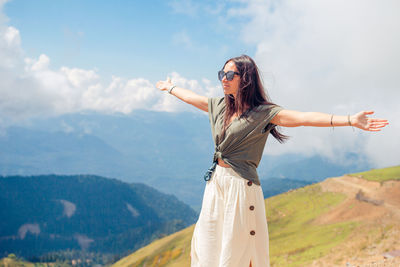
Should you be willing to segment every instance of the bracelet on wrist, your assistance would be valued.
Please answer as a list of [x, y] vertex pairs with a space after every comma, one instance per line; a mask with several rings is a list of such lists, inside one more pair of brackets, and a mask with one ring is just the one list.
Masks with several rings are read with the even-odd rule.
[[171, 92], [176, 86], [177, 85], [173, 85], [168, 89], [168, 93], [171, 94]]
[[348, 113], [348, 120], [349, 126], [351, 126], [354, 132], [354, 128], [352, 124], [351, 125], [350, 116]]

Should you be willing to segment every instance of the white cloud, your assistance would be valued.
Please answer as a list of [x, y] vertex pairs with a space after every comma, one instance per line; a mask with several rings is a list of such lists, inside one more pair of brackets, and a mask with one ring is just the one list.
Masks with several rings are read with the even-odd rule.
[[[147, 80], [142, 78], [129, 79], [113, 76], [111, 82], [107, 85], [101, 83], [99, 75], [93, 70], [87, 70], [75, 68], [62, 67], [58, 70], [52, 70], [50, 66], [50, 60], [46, 55], [42, 55], [37, 59], [25, 59], [24, 77], [25, 85], [21, 86], [22, 82], [16, 74], [10, 78], [10, 86], [0, 89], [0, 95], [7, 95], [9, 99], [0, 104], [0, 108], [7, 114], [15, 118], [23, 118], [35, 115], [54, 115], [90, 110], [108, 113], [119, 112], [127, 114], [136, 109], [144, 109], [162, 111], [194, 111], [186, 103], [159, 90]], [[213, 95], [210, 93], [220, 90], [209, 81], [205, 79], [200, 83], [195, 80], [189, 80], [174, 72], [169, 75], [175, 84], [203, 95]], [[25, 109], [31, 105], [35, 112]], [[13, 108], [9, 107], [11, 103], [17, 104]]]
[[[237, 36], [249, 44], [257, 47], [254, 57], [260, 68], [272, 100], [286, 108], [304, 111], [317, 111], [345, 115], [374, 108], [377, 117], [388, 118], [391, 124], [380, 133], [354, 132], [349, 127], [336, 129], [302, 127], [283, 129], [292, 138], [286, 145], [268, 142], [266, 153], [280, 154], [288, 152], [325, 155], [339, 161], [341, 155], [347, 152], [367, 153], [373, 163], [379, 166], [399, 164], [400, 139], [398, 139], [400, 110], [397, 103], [400, 98], [400, 69], [397, 64], [400, 60], [400, 17], [396, 15], [400, 4], [397, 0], [377, 1], [324, 1], [310, 0], [288, 1], [254, 1], [239, 1], [238, 8], [222, 9], [217, 5], [218, 20], [223, 25], [236, 26], [229, 21], [241, 21], [240, 27], [235, 27], [239, 32]], [[0, 1], [0, 125], [6, 125], [33, 116], [47, 116], [86, 110], [94, 110], [107, 113], [114, 112], [130, 113], [133, 109], [145, 109], [161, 111], [182, 111], [199, 112], [196, 108], [186, 104], [177, 98], [160, 91], [149, 81], [139, 77], [127, 79], [113, 75], [109, 84], [104, 83], [96, 70], [87, 70], [71, 67], [51, 68], [51, 58], [43, 54], [36, 59], [27, 58], [21, 48], [21, 38], [18, 29], [7, 25], [8, 19], [2, 12], [2, 7], [6, 1]], [[175, 72], [170, 72], [170, 76], [175, 84], [206, 96], [219, 96], [222, 91], [219, 84], [215, 85], [205, 79], [188, 79]], [[189, 15], [199, 8], [190, 1], [174, 2], [176, 12], [186, 5]], [[193, 43], [184, 31], [174, 36], [190, 47]], [[245, 17], [248, 23], [242, 23]]]
[[[21, 63], [17, 60], [22, 52], [20, 48], [20, 44], [21, 42], [19, 32], [16, 28], [9, 26], [11, 27], [0, 25], [0, 60], [1, 58], [0, 65], [0, 70], [2, 69], [9, 68], [18, 67], [18, 63]], [[1, 18], [1, 13], [0, 16]]]
[[[18, 29], [4, 24], [8, 21], [2, 11], [2, 6], [0, 2], [0, 22], [4, 22], [0, 26], [0, 126], [6, 126], [34, 116], [50, 116], [87, 110], [93, 110], [106, 113], [119, 112], [127, 114], [136, 109], [144, 109], [162, 111], [198, 111], [167, 93], [159, 90], [148, 80], [141, 78], [126, 79], [113, 75], [109, 84], [104, 83], [96, 70], [88, 70], [63, 66], [59, 70], [52, 68], [50, 58], [44, 53], [37, 58], [26, 57], [21, 47], [21, 39]], [[189, 80], [174, 72], [169, 74], [177, 85], [197, 92], [203, 95], [208, 95], [217, 91], [217, 87], [211, 84], [209, 80], [204, 80], [200, 83], [194, 80]]]
[[32, 59], [28, 58], [25, 58], [25, 70], [29, 72], [30, 71], [34, 71], [32, 72], [39, 71], [43, 71], [48, 69], [50, 63], [50, 59], [45, 55], [44, 54], [40, 55], [38, 60], [36, 61]]
[[390, 125], [378, 133], [361, 132], [357, 129], [355, 133], [349, 128], [331, 130], [324, 128], [285, 128], [284, 132], [294, 137], [284, 146], [273, 142], [267, 146], [266, 153], [281, 153], [285, 152], [316, 153], [337, 159], [340, 154], [351, 151], [366, 151], [372, 162], [378, 166], [399, 164], [400, 139], [398, 138], [400, 109], [397, 103], [400, 98], [400, 69], [398, 65], [400, 61], [400, 19], [396, 11], [400, 9], [400, 1], [309, 1], [257, 1], [248, 1], [247, 8], [233, 8], [228, 11], [228, 15], [232, 20], [238, 17], [247, 18], [248, 22], [242, 25], [240, 34], [245, 42], [256, 45], [257, 49], [254, 57], [263, 73], [272, 100], [286, 108], [304, 111], [317, 111], [343, 115], [352, 114], [362, 110], [375, 109], [375, 116], [389, 119]]
[[[203, 78], [201, 82], [194, 80], [186, 79], [176, 72], [173, 72], [168, 75], [171, 79], [172, 83], [178, 86], [192, 91], [198, 94], [203, 95], [209, 97], [214, 97], [221, 94], [222, 90], [219, 85], [212, 85], [210, 81]], [[185, 103], [181, 100], [176, 97], [167, 94], [166, 97], [160, 98], [158, 102], [155, 106], [155, 110], [162, 111], [193, 111], [197, 112], [199, 110], [192, 106]]]

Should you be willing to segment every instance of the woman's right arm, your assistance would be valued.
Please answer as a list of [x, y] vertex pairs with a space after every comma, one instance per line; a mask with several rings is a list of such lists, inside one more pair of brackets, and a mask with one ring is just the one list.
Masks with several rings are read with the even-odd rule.
[[[174, 87], [171, 93], [173, 95], [177, 97], [185, 102], [194, 106], [206, 112], [208, 112], [208, 98], [197, 94], [192, 91], [182, 88], [178, 87]], [[171, 82], [170, 78], [168, 77], [166, 81], [161, 81], [157, 82], [156, 87], [162, 91], [166, 91], [173, 85]]]

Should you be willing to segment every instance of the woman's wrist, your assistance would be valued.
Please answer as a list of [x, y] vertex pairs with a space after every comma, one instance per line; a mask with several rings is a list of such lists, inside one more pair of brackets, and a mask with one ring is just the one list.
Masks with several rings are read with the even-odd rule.
[[356, 125], [357, 119], [354, 115], [340, 116], [332, 114], [330, 116], [330, 125], [334, 130], [334, 127], [339, 126], [352, 126], [354, 131], [354, 126]]
[[354, 126], [353, 128], [354, 124], [352, 121], [353, 117], [354, 116], [350, 116], [350, 114], [348, 114], [348, 120], [349, 126], [351, 126], [354, 132]]
[[169, 90], [167, 90], [170, 95], [172, 91], [172, 90], [177, 86], [172, 84], [168, 89]]

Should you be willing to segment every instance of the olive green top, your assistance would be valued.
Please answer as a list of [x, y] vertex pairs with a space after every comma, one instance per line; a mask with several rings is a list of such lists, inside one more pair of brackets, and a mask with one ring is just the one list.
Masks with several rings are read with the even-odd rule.
[[208, 99], [208, 111], [212, 134], [215, 145], [215, 150], [213, 162], [220, 158], [226, 163], [231, 166], [234, 171], [238, 173], [241, 177], [251, 181], [260, 186], [258, 174], [256, 169], [261, 159], [265, 144], [270, 131], [277, 125], [270, 123], [271, 119], [283, 108], [278, 105], [261, 105], [253, 108], [248, 114], [248, 118], [235, 118], [228, 126], [226, 130], [225, 137], [221, 141], [221, 135], [224, 121], [225, 101], [224, 97], [213, 97]]

